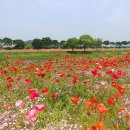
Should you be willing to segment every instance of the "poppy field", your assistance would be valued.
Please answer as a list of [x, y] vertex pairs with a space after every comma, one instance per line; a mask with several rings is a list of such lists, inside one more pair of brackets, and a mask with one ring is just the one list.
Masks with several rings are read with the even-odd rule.
[[[87, 55], [67, 55], [66, 53], [61, 55], [61, 52], [54, 52], [51, 59], [49, 56], [45, 61], [45, 57], [39, 62], [27, 59], [21, 58], [12, 58], [12, 55], [4, 55], [0, 62], [0, 126], [0, 130], [130, 130], [130, 53], [128, 52], [122, 55], [115, 54], [110, 56], [100, 56], [92, 58], [88, 58]], [[46, 53], [47, 56], [53, 53]]]

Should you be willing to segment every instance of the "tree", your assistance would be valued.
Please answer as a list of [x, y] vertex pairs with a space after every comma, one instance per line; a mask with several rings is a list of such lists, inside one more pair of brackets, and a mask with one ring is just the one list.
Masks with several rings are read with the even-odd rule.
[[24, 41], [19, 39], [17, 40], [13, 40], [13, 42], [15, 45], [15, 49], [24, 49], [25, 45]]
[[130, 41], [127, 41], [127, 47], [130, 48]]
[[3, 38], [2, 42], [3, 40], [3, 43], [7, 44], [11, 44], [12, 43], [12, 39], [6, 37], [4, 38]]
[[104, 45], [109, 45], [111, 43], [108, 41], [109, 40], [103, 42]]
[[40, 39], [34, 39], [32, 43], [33, 48], [36, 49], [41, 49], [42, 47], [42, 40]]
[[117, 43], [116, 41], [116, 47], [117, 47], [121, 48], [122, 44], [122, 43], [118, 41]]
[[63, 39], [59, 44], [60, 49], [61, 48], [64, 48], [64, 45], [65, 41]]
[[44, 37], [46, 38], [42, 38], [42, 48], [47, 48], [45, 49], [50, 48], [52, 41], [50, 37]]
[[67, 41], [65, 41], [62, 46], [62, 49], [68, 49], [69, 47], [69, 45]]
[[102, 44], [102, 39], [98, 38], [96, 39], [95, 40], [95, 44], [94, 44], [98, 51], [98, 48], [101, 48]]
[[121, 41], [122, 45], [127, 45], [127, 41], [122, 41], [122, 43]]
[[78, 44], [78, 39], [76, 38], [70, 38], [64, 43], [65, 45], [63, 46], [65, 46], [72, 49], [73, 52], [74, 48], [76, 48]]
[[51, 47], [54, 48], [58, 48], [59, 47], [59, 43], [58, 40], [52, 40], [51, 43]]
[[80, 44], [83, 45], [84, 51], [85, 53], [85, 49], [93, 45], [94, 43], [94, 39], [89, 35], [81, 35], [79, 39]]
[[3, 42], [1, 38], [0, 41], [0, 49], [4, 48], [2, 46], [2, 42]]
[[121, 46], [126, 48], [127, 47], [127, 43], [129, 42], [125, 41], [122, 41], [121, 44]]
[[0, 43], [3, 43], [3, 41], [4, 40], [0, 39]]

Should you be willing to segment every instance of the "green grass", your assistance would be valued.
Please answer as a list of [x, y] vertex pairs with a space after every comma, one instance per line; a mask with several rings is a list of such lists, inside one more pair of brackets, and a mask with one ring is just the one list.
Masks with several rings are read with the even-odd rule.
[[74, 52], [76, 51], [72, 52], [71, 51], [69, 52], [0, 52], [0, 60], [1, 60], [7, 56], [11, 57], [13, 59], [17, 59], [21, 58], [27, 60], [47, 60], [52, 58], [56, 56], [57, 53], [58, 55], [57, 57], [59, 58], [63, 56], [63, 55], [72, 56], [76, 56], [81, 57], [86, 56], [88, 58], [96, 58], [102, 56], [102, 57], [106, 57], [113, 56], [117, 54], [120, 55], [122, 53], [126, 53], [129, 51], [125, 51], [119, 52], [121, 51], [109, 52], [96, 52], [98, 51], [92, 52], [85, 52], [87, 53], [81, 52]]

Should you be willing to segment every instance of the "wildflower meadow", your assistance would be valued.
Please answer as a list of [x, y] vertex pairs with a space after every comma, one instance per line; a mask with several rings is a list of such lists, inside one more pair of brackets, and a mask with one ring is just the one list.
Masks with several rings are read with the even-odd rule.
[[61, 56], [58, 52], [55, 52], [53, 57], [46, 59], [43, 57], [44, 60], [39, 62], [31, 60], [26, 60], [23, 58], [12, 58], [12, 54], [4, 55], [0, 61], [0, 126], [0, 130], [130, 130], [130, 53], [128, 52], [122, 55], [100, 56], [92, 58], [88, 58], [87, 55], [83, 55], [77, 56], [76, 54], [70, 55], [65, 54]]

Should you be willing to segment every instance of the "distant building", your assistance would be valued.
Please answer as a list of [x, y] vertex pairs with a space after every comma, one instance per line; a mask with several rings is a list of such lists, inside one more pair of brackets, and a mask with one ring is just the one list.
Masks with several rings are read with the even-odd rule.
[[[118, 48], [119, 46], [118, 45], [114, 45], [112, 44], [106, 45], [102, 44], [102, 47], [105, 48]], [[128, 45], [121, 45], [121, 48], [130, 48], [130, 44], [126, 44]]]
[[4, 46], [2, 47], [5, 48], [14, 48], [16, 45], [13, 43], [4, 43], [0, 45]]

